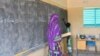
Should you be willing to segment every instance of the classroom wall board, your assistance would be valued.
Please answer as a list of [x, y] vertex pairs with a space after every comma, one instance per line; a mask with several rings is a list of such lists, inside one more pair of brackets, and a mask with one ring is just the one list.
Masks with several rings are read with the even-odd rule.
[[13, 56], [18, 53], [28, 50], [33, 49], [33, 51], [43, 47], [44, 45], [45, 47], [45, 43], [47, 43], [46, 31], [49, 18], [49, 16], [53, 13], [57, 13], [57, 14], [61, 15], [61, 11], [62, 11], [64, 10], [55, 6], [50, 5], [46, 3], [42, 2], [39, 0], [0, 0], [0, 56]]

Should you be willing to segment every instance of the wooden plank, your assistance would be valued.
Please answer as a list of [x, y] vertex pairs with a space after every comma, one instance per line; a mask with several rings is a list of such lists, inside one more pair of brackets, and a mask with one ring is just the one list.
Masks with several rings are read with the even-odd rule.
[[77, 46], [78, 50], [86, 50], [86, 41], [84, 40], [78, 40], [77, 42]]

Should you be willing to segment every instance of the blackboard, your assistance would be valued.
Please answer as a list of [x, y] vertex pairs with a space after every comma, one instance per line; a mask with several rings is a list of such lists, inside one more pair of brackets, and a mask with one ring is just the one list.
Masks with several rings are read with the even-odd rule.
[[50, 5], [46, 3], [42, 2], [38, 0], [34, 1], [36, 0], [31, 1], [33, 0], [0, 0], [0, 56], [13, 56], [18, 53], [22, 52], [22, 51], [31, 49], [32, 48], [37, 49], [43, 47], [47, 41], [47, 38], [46, 33], [48, 21], [50, 17], [51, 14], [55, 13], [59, 14], [60, 18], [66, 18], [67, 15], [63, 14], [67, 12], [62, 9], [52, 5]]

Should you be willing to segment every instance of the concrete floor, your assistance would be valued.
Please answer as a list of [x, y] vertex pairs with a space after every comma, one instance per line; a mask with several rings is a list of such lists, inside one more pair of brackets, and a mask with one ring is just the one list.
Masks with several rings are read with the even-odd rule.
[[100, 56], [100, 52], [96, 52], [86, 51], [79, 51], [77, 52], [73, 52], [73, 56]]

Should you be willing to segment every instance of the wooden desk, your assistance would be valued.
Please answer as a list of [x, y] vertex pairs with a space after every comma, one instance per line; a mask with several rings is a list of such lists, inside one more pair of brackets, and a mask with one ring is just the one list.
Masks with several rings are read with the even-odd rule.
[[76, 42], [77, 48], [79, 50], [87, 50], [87, 47], [86, 42], [89, 41], [96, 41], [94, 42], [98, 41], [96, 39], [94, 40], [90, 40], [77, 38], [76, 40], [77, 44]]

